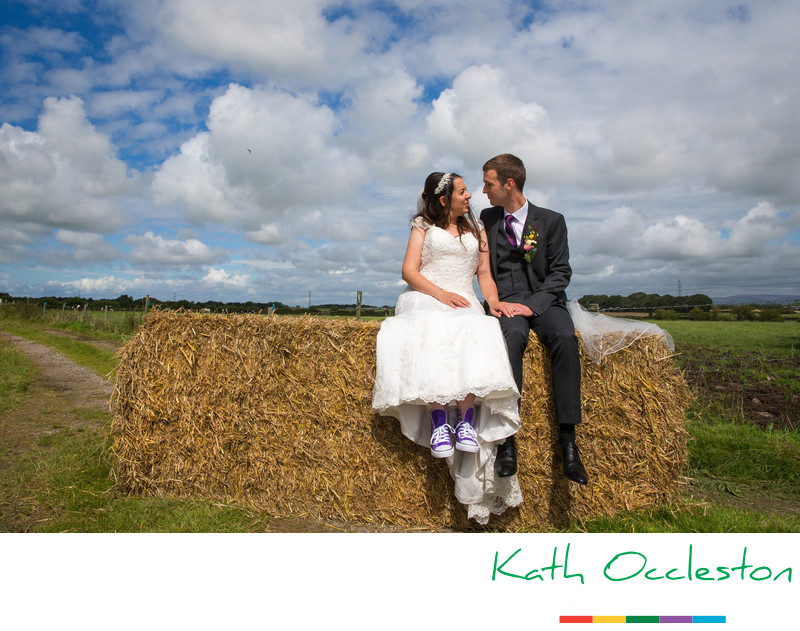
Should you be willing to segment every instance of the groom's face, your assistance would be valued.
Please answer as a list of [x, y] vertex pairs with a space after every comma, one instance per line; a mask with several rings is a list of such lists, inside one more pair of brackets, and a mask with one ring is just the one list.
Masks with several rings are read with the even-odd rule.
[[488, 198], [491, 206], [505, 206], [509, 193], [506, 186], [501, 183], [495, 169], [488, 169], [484, 173], [483, 184], [484, 182], [483, 192]]

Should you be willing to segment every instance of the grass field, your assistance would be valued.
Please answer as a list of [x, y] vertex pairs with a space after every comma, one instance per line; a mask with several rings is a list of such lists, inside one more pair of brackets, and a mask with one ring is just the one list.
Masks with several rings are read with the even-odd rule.
[[[800, 532], [800, 432], [797, 428], [800, 381], [797, 348], [800, 344], [799, 323], [715, 322], [672, 321], [660, 323], [675, 338], [679, 358], [696, 395], [689, 413], [690, 461], [691, 493], [675, 505], [573, 523], [563, 530], [578, 532]], [[156, 531], [161, 532], [251, 532], [285, 530], [326, 531], [357, 529], [359, 525], [292, 523], [278, 522], [265, 515], [239, 507], [222, 505], [207, 501], [127, 497], [118, 492], [111, 477], [107, 427], [108, 413], [71, 409], [71, 413], [94, 419], [97, 429], [55, 427], [31, 443], [2, 441], [0, 452], [0, 530], [50, 532]], [[49, 318], [26, 319], [0, 312], [0, 329], [53, 347], [103, 376], [112, 371], [116, 361], [113, 348], [98, 347], [98, 342], [122, 341], [127, 334], [100, 326], [86, 326], [76, 332], [74, 321], [57, 322]], [[0, 412], [4, 417], [26, 403], [26, 390], [37, 376], [37, 368], [12, 345], [0, 342]], [[752, 389], [775, 396], [785, 407], [753, 411], [743, 399]], [[757, 412], [771, 415], [773, 423], [764, 423]], [[63, 333], [79, 333], [84, 339], [65, 337]]]

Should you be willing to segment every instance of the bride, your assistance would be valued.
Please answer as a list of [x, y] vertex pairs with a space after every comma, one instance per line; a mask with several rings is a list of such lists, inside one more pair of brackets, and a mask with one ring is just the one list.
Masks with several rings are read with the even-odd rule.
[[[445, 459], [455, 484], [455, 497], [468, 508], [468, 516], [485, 525], [491, 513], [498, 514], [523, 502], [517, 477], [497, 478], [493, 468], [497, 445], [518, 431], [520, 422], [517, 406], [519, 395], [511, 370], [504, 341], [497, 318], [512, 316], [510, 304], [501, 302], [491, 273], [487, 238], [482, 224], [471, 213], [469, 192], [459, 174], [435, 172], [428, 176], [414, 216], [401, 274], [408, 285], [397, 301], [395, 317], [385, 319], [378, 334], [376, 374], [372, 406], [376, 412], [399, 419], [403, 434], [416, 443], [429, 448], [433, 457]], [[492, 315], [487, 316], [472, 287], [475, 275]]]

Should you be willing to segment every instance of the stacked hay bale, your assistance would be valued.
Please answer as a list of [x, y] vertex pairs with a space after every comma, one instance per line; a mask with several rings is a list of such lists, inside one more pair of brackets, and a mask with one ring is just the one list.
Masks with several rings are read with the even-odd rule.
[[[380, 323], [328, 319], [154, 312], [122, 351], [116, 380], [113, 430], [116, 478], [121, 489], [134, 494], [209, 497], [246, 503], [279, 518], [289, 516], [424, 529], [469, 529], [464, 509], [455, 499], [446, 465], [401, 435], [397, 420], [372, 414], [371, 399], [375, 368], [375, 341]], [[505, 530], [538, 529], [564, 524], [570, 519], [656, 505], [673, 499], [680, 487], [687, 460], [684, 415], [690, 392], [664, 346], [657, 338], [646, 338], [596, 364], [582, 360], [584, 422], [579, 430], [582, 455], [592, 478], [585, 488], [565, 481], [555, 450], [556, 434], [547, 354], [533, 334], [526, 355], [522, 429], [519, 434], [519, 477], [525, 501], [522, 506], [490, 520], [489, 528]]]

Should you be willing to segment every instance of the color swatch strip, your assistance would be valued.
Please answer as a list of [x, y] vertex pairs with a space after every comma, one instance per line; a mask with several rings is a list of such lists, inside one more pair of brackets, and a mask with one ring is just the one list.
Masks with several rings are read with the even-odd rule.
[[656, 616], [639, 615], [635, 616], [560, 616], [559, 623], [672, 623], [726, 623], [726, 616], [677, 616], [673, 615], [663, 616]]

